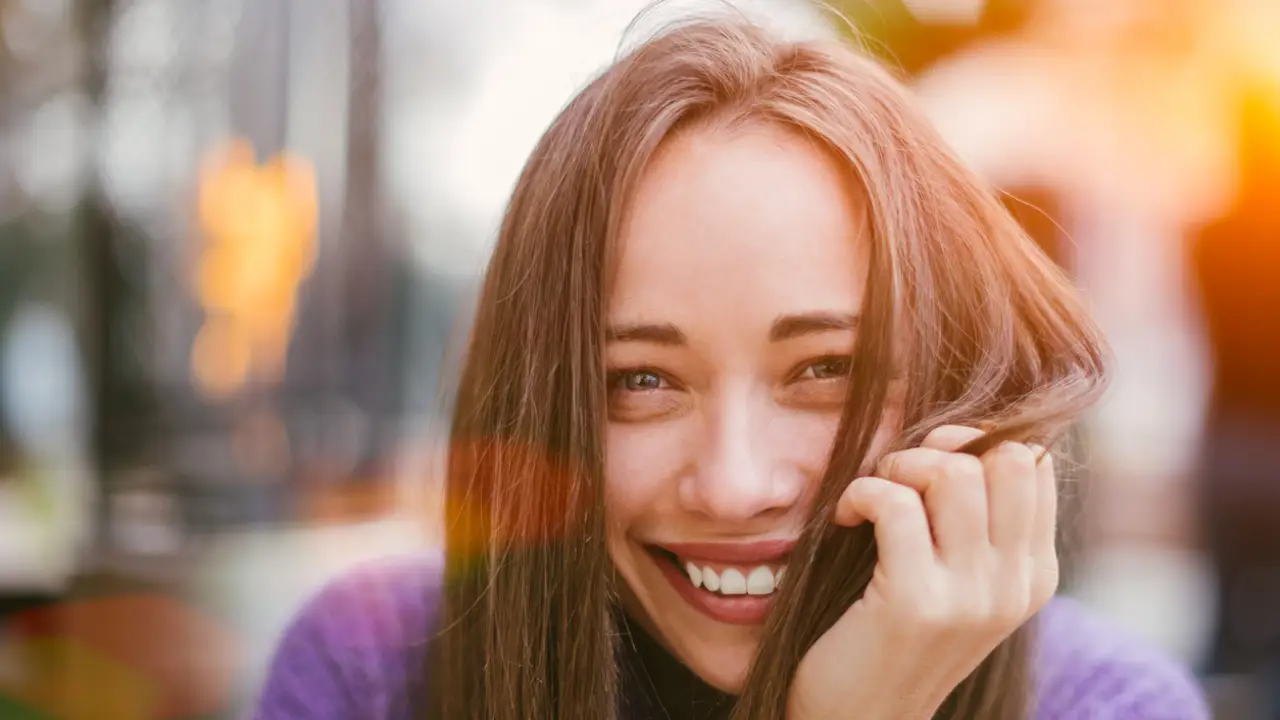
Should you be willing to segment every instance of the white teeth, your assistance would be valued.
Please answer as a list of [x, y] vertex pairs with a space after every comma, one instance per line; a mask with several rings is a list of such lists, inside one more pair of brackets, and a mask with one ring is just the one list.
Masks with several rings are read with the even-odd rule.
[[721, 584], [720, 578], [714, 570], [710, 568], [704, 568], [702, 572], [702, 578], [704, 587], [709, 591], [716, 592], [720, 590]]
[[701, 566], [694, 561], [685, 560], [684, 565], [685, 572], [694, 588], [703, 588], [710, 592], [728, 596], [750, 595], [755, 596], [768, 596], [780, 587], [785, 571], [784, 567], [773, 568], [766, 565], [758, 566], [752, 569], [727, 567], [717, 570], [709, 566]]
[[774, 573], [767, 567], [756, 567], [745, 580], [745, 590], [748, 595], [767, 595], [773, 593], [775, 586], [775, 582]]
[[747, 586], [746, 579], [740, 570], [732, 568], [728, 568], [721, 572], [720, 581], [721, 588], [720, 592], [725, 595], [742, 595], [747, 593]]
[[703, 579], [703, 571], [691, 562], [686, 564], [686, 570], [691, 581], [695, 588], [699, 588], [702, 587]]

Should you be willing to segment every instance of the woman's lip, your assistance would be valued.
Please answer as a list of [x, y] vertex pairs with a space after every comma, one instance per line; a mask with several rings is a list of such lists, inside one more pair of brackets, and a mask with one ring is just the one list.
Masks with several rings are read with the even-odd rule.
[[659, 571], [677, 592], [691, 607], [712, 619], [723, 623], [739, 625], [759, 625], [765, 621], [771, 609], [773, 600], [773, 595], [760, 596], [744, 595], [724, 596], [694, 587], [685, 573], [669, 561], [655, 557], [653, 561], [657, 564]]
[[775, 539], [744, 542], [726, 543], [691, 542], [685, 543], [663, 543], [654, 545], [683, 559], [692, 559], [731, 564], [764, 563], [781, 559], [787, 556], [796, 545], [796, 539]]

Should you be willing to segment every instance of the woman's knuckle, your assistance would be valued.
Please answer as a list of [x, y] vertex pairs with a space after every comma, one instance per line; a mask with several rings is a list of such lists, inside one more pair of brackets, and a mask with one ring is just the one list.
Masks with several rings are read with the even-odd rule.
[[926, 487], [935, 488], [948, 480], [949, 474], [946, 466], [942, 463], [936, 461], [927, 463], [920, 468], [920, 475]]
[[1012, 469], [1027, 473], [1034, 472], [1037, 462], [1036, 455], [1032, 449], [1025, 444], [1013, 442], [1005, 442], [996, 448], [997, 455], [1001, 461]]
[[884, 500], [884, 508], [886, 512], [896, 517], [900, 517], [918, 511], [921, 504], [918, 494], [912, 489], [899, 485], [893, 485], [890, 489], [886, 489]]
[[878, 474], [886, 478], [893, 477], [897, 470], [900, 459], [900, 452], [893, 452], [885, 455], [876, 463], [876, 470]]
[[980, 459], [972, 455], [955, 453], [948, 457], [947, 464], [949, 473], [952, 477], [972, 481], [980, 481], [984, 475], [984, 468]]

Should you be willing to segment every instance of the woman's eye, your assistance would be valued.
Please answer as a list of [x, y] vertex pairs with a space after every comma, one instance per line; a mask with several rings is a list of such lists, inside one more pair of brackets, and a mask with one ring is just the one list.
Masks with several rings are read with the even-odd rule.
[[612, 370], [608, 373], [608, 394], [607, 405], [610, 422], [635, 423], [658, 421], [675, 416], [689, 407], [689, 395], [677, 379], [658, 370], [634, 367]]
[[850, 374], [852, 358], [845, 356], [843, 357], [832, 357], [824, 358], [807, 366], [801, 374], [801, 379], [816, 379], [820, 380], [844, 378]]
[[662, 389], [664, 384], [661, 376], [654, 372], [645, 370], [623, 371], [615, 375], [615, 379], [613, 384], [615, 388], [633, 392], [637, 392]]

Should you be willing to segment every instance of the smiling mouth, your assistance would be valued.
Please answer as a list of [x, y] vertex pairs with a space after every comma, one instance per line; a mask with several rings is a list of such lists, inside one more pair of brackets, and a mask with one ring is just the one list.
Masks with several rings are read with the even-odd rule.
[[725, 598], [746, 596], [757, 597], [770, 597], [780, 587], [786, 572], [785, 558], [779, 558], [773, 561], [750, 563], [728, 563], [692, 557], [683, 557], [665, 548], [657, 546], [646, 546], [647, 551], [658, 561], [679, 573], [692, 588], [706, 594]]

